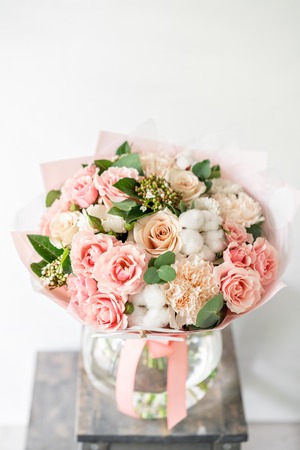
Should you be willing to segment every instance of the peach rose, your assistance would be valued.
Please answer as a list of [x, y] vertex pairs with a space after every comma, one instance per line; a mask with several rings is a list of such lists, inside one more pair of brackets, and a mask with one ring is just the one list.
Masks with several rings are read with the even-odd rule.
[[104, 203], [107, 208], [111, 208], [113, 206], [111, 202], [120, 202], [128, 198], [128, 195], [122, 192], [113, 186], [116, 182], [123, 178], [129, 178], [138, 179], [138, 172], [136, 169], [124, 167], [111, 167], [98, 176], [95, 177], [95, 184]]
[[54, 217], [50, 223], [50, 233], [51, 241], [57, 248], [68, 246], [70, 245], [74, 236], [79, 230], [77, 224], [80, 214], [78, 211], [73, 212], [67, 211], [69, 212], [63, 212], [58, 214]]
[[86, 208], [97, 200], [99, 194], [94, 184], [93, 179], [96, 172], [96, 166], [87, 166], [86, 168], [82, 169], [75, 174], [74, 177], [67, 179], [62, 188], [62, 194], [71, 202], [76, 204], [81, 208]]
[[225, 262], [219, 266], [214, 268], [214, 274], [216, 281], [218, 284], [228, 307], [231, 311], [237, 314], [244, 313], [259, 302], [262, 296], [263, 290], [258, 272], [248, 268], [236, 267], [230, 262]]
[[246, 229], [243, 225], [235, 223], [233, 220], [227, 219], [223, 224], [223, 228], [225, 232], [225, 236], [228, 243], [233, 242], [240, 244], [248, 242], [250, 244], [254, 243], [253, 242], [253, 236], [249, 233], [247, 233]]
[[143, 249], [151, 255], [156, 257], [167, 251], [171, 251], [177, 254], [180, 250], [182, 245], [181, 236], [180, 238], [181, 227], [178, 218], [167, 209], [154, 214], [140, 219], [136, 223], [133, 230], [134, 239], [139, 247]]
[[71, 203], [64, 197], [60, 197], [60, 198], [55, 200], [51, 206], [47, 208], [43, 215], [42, 215], [40, 223], [40, 231], [42, 235], [50, 236], [51, 235], [50, 230], [50, 224], [54, 217], [58, 214], [62, 212], [67, 212], [69, 209]]
[[260, 237], [256, 239], [256, 240], [253, 246], [253, 249], [256, 255], [256, 261], [250, 266], [260, 274], [261, 280], [262, 285], [264, 286], [269, 284], [276, 279], [278, 273], [279, 263], [279, 259], [277, 250], [264, 238]]
[[70, 254], [71, 261], [73, 270], [76, 275], [81, 275], [85, 277], [91, 278], [94, 266], [100, 255], [107, 251], [119, 242], [115, 237], [100, 233], [96, 234], [91, 230], [85, 230], [77, 233], [72, 242], [72, 248]]
[[198, 198], [202, 194], [206, 191], [206, 187], [204, 183], [199, 180], [191, 171], [186, 170], [170, 169], [167, 174], [166, 178], [169, 182], [172, 188], [176, 191], [182, 194], [182, 201], [189, 203]]
[[232, 262], [235, 267], [250, 267], [254, 264], [256, 259], [256, 255], [251, 244], [248, 245], [244, 243], [240, 245], [236, 242], [231, 242], [225, 251], [224, 250], [223, 257], [225, 262]]
[[134, 245], [130, 243], [126, 243], [113, 247], [99, 257], [93, 269], [93, 276], [98, 282], [98, 289], [102, 292], [112, 292], [120, 294], [133, 294], [139, 291], [143, 285], [143, 276], [147, 267], [146, 260], [146, 256], [144, 252], [140, 250]]
[[127, 298], [123, 296], [112, 293], [102, 293], [98, 291], [90, 297], [85, 308], [86, 315], [85, 316], [85, 322], [98, 330], [104, 332], [109, 331], [111, 332], [120, 329], [126, 329], [128, 322], [127, 316], [124, 313]]

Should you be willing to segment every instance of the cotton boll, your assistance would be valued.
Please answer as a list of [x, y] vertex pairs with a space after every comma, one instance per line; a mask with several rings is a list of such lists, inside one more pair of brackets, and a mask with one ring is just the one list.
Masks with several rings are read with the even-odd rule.
[[212, 213], [208, 211], [202, 211], [202, 213], [204, 216], [204, 222], [201, 228], [201, 231], [213, 231], [218, 230], [220, 225], [222, 221], [220, 217], [216, 214]]
[[142, 326], [143, 327], [147, 329], [152, 328], [163, 327], [167, 326], [169, 322], [169, 317], [168, 310], [167, 306], [159, 309], [155, 308], [149, 309], [143, 319]]
[[190, 153], [186, 152], [178, 155], [176, 159], [176, 164], [179, 169], [185, 170], [190, 166], [192, 165], [194, 161], [193, 157]]
[[204, 259], [206, 261], [214, 261], [215, 259], [215, 253], [205, 244], [204, 244], [199, 254], [198, 255], [200, 259]]
[[225, 239], [223, 230], [220, 229], [216, 231], [209, 231], [202, 233], [202, 235], [204, 239], [204, 243], [215, 253], [222, 252], [226, 247]]
[[179, 221], [181, 226], [184, 228], [195, 230], [199, 231], [203, 225], [204, 221], [204, 211], [196, 210], [197, 209], [192, 209], [182, 213], [179, 217]]
[[152, 309], [161, 309], [166, 303], [165, 297], [163, 292], [159, 285], [153, 284], [155, 285], [147, 285], [143, 290], [143, 295], [145, 303], [145, 304], [149, 310]]
[[134, 306], [145, 306], [146, 304], [146, 298], [144, 292], [145, 289], [142, 290], [142, 291], [134, 295], [129, 296], [129, 299], [131, 303], [133, 303]]
[[128, 321], [129, 327], [136, 326], [143, 326], [143, 324], [144, 318], [147, 312], [147, 309], [144, 307], [142, 307], [134, 305], [134, 309], [133, 313], [129, 314], [128, 317]]
[[181, 253], [188, 255], [192, 254], [193, 253], [198, 253], [201, 251], [203, 244], [204, 243], [203, 238], [200, 233], [199, 234], [196, 230], [188, 229], [183, 229], [181, 233], [182, 243]]

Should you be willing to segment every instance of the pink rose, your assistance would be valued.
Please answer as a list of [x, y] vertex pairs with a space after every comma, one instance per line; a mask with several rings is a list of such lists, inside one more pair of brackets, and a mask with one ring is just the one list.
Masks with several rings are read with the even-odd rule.
[[135, 169], [124, 167], [111, 167], [105, 171], [99, 176], [95, 177], [95, 184], [104, 203], [107, 208], [112, 208], [112, 202], [120, 202], [128, 198], [128, 196], [113, 186], [116, 182], [125, 177], [129, 178], [138, 179], [138, 171]]
[[86, 305], [85, 312], [86, 310], [85, 322], [101, 331], [115, 331], [119, 329], [126, 329], [128, 322], [127, 316], [124, 313], [125, 308], [124, 304], [126, 303], [127, 297], [122, 296], [112, 293], [102, 293], [98, 291], [90, 297]]
[[235, 267], [231, 262], [226, 262], [214, 268], [214, 275], [229, 309], [236, 314], [244, 313], [259, 302], [262, 296], [263, 290], [258, 272], [251, 269], [247, 269], [240, 267]]
[[251, 244], [247, 244], [243, 243], [241, 245], [235, 242], [231, 242], [225, 251], [224, 250], [223, 257], [225, 262], [232, 262], [233, 265], [237, 267], [252, 267], [256, 259], [256, 255]]
[[110, 236], [102, 233], [96, 234], [91, 230], [84, 230], [77, 233], [73, 239], [72, 244], [72, 248], [70, 254], [71, 261], [73, 270], [75, 274], [90, 278], [92, 277], [94, 266], [100, 256], [101, 255], [106, 252], [116, 244], [118, 244], [117, 240], [114, 236]]
[[228, 219], [224, 222], [223, 227], [225, 234], [226, 240], [228, 243], [232, 242], [236, 242], [239, 244], [245, 243], [247, 242], [251, 244], [253, 243], [253, 236], [249, 233], [247, 233], [246, 229], [243, 225], [235, 223], [232, 219]]
[[97, 284], [95, 280], [91, 278], [85, 278], [81, 276], [70, 275], [67, 280], [67, 291], [70, 298], [70, 305], [74, 312], [84, 321], [86, 314], [86, 304], [90, 296], [94, 295], [97, 291]]
[[62, 192], [65, 197], [71, 202], [76, 204], [81, 208], [86, 208], [97, 200], [99, 194], [94, 184], [93, 179], [96, 172], [96, 166], [87, 166], [86, 168], [82, 169], [75, 174], [74, 177], [67, 179], [62, 188]]
[[50, 228], [50, 224], [53, 218], [58, 214], [62, 212], [66, 212], [69, 210], [70, 204], [69, 200], [64, 197], [55, 200], [51, 206], [46, 209], [41, 218], [40, 225], [40, 231], [42, 235], [50, 236], [51, 235]]
[[136, 246], [129, 243], [125, 243], [118, 246], [114, 246], [105, 253], [100, 256], [95, 264], [93, 272], [93, 276], [98, 282], [98, 289], [102, 292], [110, 292], [128, 294], [134, 294], [142, 288], [143, 284], [143, 275], [146, 268], [146, 258], [145, 253], [137, 248]]
[[260, 274], [261, 280], [262, 285], [265, 286], [269, 284], [277, 278], [278, 271], [279, 265], [279, 258], [277, 250], [264, 238], [260, 237], [256, 239], [256, 240], [253, 246], [253, 249], [256, 255], [256, 261], [250, 266]]

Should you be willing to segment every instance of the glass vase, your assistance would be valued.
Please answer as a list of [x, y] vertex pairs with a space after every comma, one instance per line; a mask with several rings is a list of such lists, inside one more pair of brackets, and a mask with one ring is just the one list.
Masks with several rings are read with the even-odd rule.
[[[192, 407], [204, 396], [215, 377], [222, 353], [222, 336], [220, 331], [209, 331], [207, 332], [195, 333], [188, 335], [186, 340], [188, 348], [188, 373], [186, 383], [186, 403], [187, 409]], [[135, 383], [135, 390], [133, 399], [135, 411], [138, 417], [145, 419], [164, 418], [167, 414], [167, 397], [166, 388], [168, 361], [167, 357], [153, 359], [146, 345], [143, 350], [137, 367]], [[107, 337], [87, 328], [83, 329], [82, 350], [84, 366], [88, 376], [93, 386], [106, 395], [110, 396], [114, 402], [115, 396], [116, 373], [121, 352], [125, 339], [116, 337]]]

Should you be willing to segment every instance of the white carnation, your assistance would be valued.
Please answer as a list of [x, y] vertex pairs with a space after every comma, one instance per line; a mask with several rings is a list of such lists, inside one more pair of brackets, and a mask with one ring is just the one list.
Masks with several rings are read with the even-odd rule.
[[236, 194], [243, 191], [243, 187], [238, 184], [234, 183], [231, 181], [226, 179], [220, 178], [215, 178], [210, 181], [212, 181], [212, 185], [210, 190], [210, 194], [215, 194], [219, 193], [224, 194]]
[[202, 235], [204, 239], [204, 243], [208, 246], [210, 250], [216, 253], [222, 252], [226, 247], [225, 239], [223, 229], [218, 229], [220, 230], [213, 231], [209, 231], [202, 233]]
[[188, 255], [189, 255], [193, 253], [199, 253], [201, 250], [204, 242], [203, 238], [199, 232], [195, 230], [191, 229], [183, 229], [181, 233], [182, 243], [181, 253]]
[[206, 197], [200, 197], [194, 201], [194, 208], [203, 211], [208, 211], [215, 214], [219, 215], [220, 211], [220, 208], [218, 203], [214, 198]]
[[182, 213], [179, 217], [179, 220], [181, 227], [196, 230], [200, 230], [204, 222], [204, 216], [203, 212], [196, 209], [192, 209]]
[[218, 193], [214, 197], [218, 202], [220, 206], [220, 214], [224, 220], [233, 220], [236, 224], [241, 225], [247, 228], [254, 224], [264, 220], [260, 204], [247, 194], [245, 192], [241, 192], [235, 196], [235, 194], [225, 195]]

